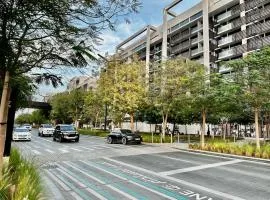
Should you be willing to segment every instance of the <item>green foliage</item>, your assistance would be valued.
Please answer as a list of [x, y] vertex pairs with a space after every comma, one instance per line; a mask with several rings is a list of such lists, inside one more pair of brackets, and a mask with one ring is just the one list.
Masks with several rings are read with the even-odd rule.
[[65, 92], [54, 95], [50, 101], [51, 106], [52, 104], [51, 118], [60, 122], [65, 123], [69, 123], [73, 122], [82, 117], [82, 113], [84, 104], [84, 98], [85, 94], [82, 90], [78, 89], [77, 89], [70, 92]]
[[[1, 200], [6, 200], [11, 199], [18, 200], [27, 199], [31, 200], [42, 199], [42, 189], [40, 176], [36, 169], [35, 165], [30, 162], [25, 160], [19, 153], [16, 149], [12, 149], [10, 157], [9, 164], [4, 166], [2, 179], [0, 181], [0, 194]], [[13, 198], [10, 197], [13, 196]]]
[[15, 120], [17, 124], [22, 124], [26, 123], [33, 124], [33, 123], [38, 124], [46, 123], [50, 120], [44, 115], [43, 111], [39, 110], [36, 110], [34, 111], [30, 114], [22, 114], [17, 117], [16, 120]]
[[263, 144], [262, 142], [261, 149], [256, 149], [256, 144], [252, 143], [248, 143], [242, 144], [242, 145], [229, 142], [230, 141], [225, 142], [221, 140], [216, 140], [214, 141], [208, 141], [203, 149], [199, 145], [195, 144], [191, 144], [190, 143], [189, 148], [194, 149], [200, 149], [204, 150], [217, 152], [221, 153], [225, 153], [238, 155], [252, 157], [262, 158], [266, 159], [270, 159], [270, 145], [268, 144]]
[[94, 136], [105, 137], [107, 136], [109, 132], [103, 131], [105, 130], [90, 129], [79, 129], [79, 133], [83, 135], [89, 135]]
[[30, 124], [32, 122], [31, 119], [31, 114], [22, 114], [18, 116], [15, 121], [16, 121], [17, 124], [21, 124], [28, 123]]

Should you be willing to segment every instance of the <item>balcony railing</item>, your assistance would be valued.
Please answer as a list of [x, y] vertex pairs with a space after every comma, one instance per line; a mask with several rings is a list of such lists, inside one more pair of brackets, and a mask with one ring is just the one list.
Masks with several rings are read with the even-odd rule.
[[238, 32], [234, 34], [230, 35], [229, 36], [222, 39], [218, 41], [218, 46], [221, 46], [229, 43], [241, 41], [244, 37], [244, 35], [245, 35], [243, 31], [239, 32]]
[[249, 40], [247, 44], [247, 50], [250, 51], [258, 49], [261, 49], [263, 46], [270, 45], [270, 36], [266, 36], [268, 37], [255, 37]]
[[184, 50], [184, 49], [189, 47], [190, 45], [189, 39], [188, 41], [181, 43], [173, 47], [172, 48], [172, 52], [173, 54], [181, 51]]
[[203, 48], [201, 47], [196, 49], [195, 49], [191, 51], [191, 56], [193, 56], [202, 52], [203, 52]]
[[243, 45], [240, 45], [236, 46], [230, 49], [228, 49], [219, 53], [218, 57], [219, 59], [223, 59], [229, 57], [237, 55], [239, 55], [245, 52], [245, 46]]
[[245, 3], [245, 9], [248, 10], [252, 9], [263, 3], [265, 0], [246, 0]]
[[186, 31], [179, 33], [175, 35], [171, 38], [172, 42], [177, 42], [189, 36], [190, 35], [189, 30], [186, 30]]
[[262, 9], [263, 8], [259, 9], [257, 8], [247, 13], [246, 14], [246, 23], [248, 23], [258, 20], [262, 18], [264, 18], [270, 15], [270, 6], [268, 6], [270, 5], [266, 6]]

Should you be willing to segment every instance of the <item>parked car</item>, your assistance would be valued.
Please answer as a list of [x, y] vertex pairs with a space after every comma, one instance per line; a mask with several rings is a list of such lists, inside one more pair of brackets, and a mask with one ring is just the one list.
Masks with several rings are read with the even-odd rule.
[[13, 133], [12, 139], [15, 141], [22, 140], [23, 140], [31, 141], [31, 134], [30, 130], [24, 127], [16, 127], [18, 128], [14, 128]]
[[23, 127], [29, 130], [30, 132], [32, 130], [32, 126], [29, 124], [23, 124]]
[[75, 142], [79, 142], [79, 134], [76, 130], [73, 125], [63, 124], [61, 124], [56, 126], [54, 131], [53, 134], [53, 141], [54, 141], [58, 140], [59, 142], [68, 141], [74, 140]]
[[38, 131], [38, 135], [43, 137], [44, 136], [52, 136], [54, 131], [54, 129], [52, 125], [50, 124], [41, 124]]
[[107, 141], [109, 144], [116, 143], [121, 143], [125, 145], [129, 143], [132, 143], [141, 144], [142, 140], [142, 137], [139, 135], [132, 132], [131, 130], [127, 129], [114, 129], [109, 133], [107, 137]]

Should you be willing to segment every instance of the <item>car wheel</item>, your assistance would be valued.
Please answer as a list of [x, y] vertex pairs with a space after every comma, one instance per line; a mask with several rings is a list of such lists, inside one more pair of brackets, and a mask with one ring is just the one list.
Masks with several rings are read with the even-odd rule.
[[107, 139], [107, 143], [112, 144], [113, 142], [112, 137], [108, 137]]
[[62, 143], [63, 141], [63, 139], [60, 135], [59, 142]]
[[56, 139], [53, 135], [53, 141], [56, 141]]
[[122, 144], [126, 145], [127, 144], [127, 140], [124, 136], [124, 138], [122, 138]]
[[79, 138], [74, 140], [76, 141], [74, 142], [79, 142]]
[[40, 132], [38, 132], [38, 136], [40, 136]]
[[41, 137], [43, 137], [44, 136], [42, 131], [41, 133]]

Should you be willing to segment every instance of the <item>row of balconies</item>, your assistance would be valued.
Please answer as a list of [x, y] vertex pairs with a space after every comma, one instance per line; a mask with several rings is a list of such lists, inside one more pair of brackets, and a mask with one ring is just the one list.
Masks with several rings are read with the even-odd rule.
[[238, 45], [234, 47], [232, 47], [232, 48], [221, 51], [218, 55], [218, 59], [224, 59], [230, 57], [232, 57], [240, 55], [246, 51], [245, 45]]
[[263, 46], [270, 45], [270, 36], [265, 36], [267, 37], [255, 37], [249, 40], [248, 41], [247, 46], [247, 50], [250, 51], [262, 48]]
[[260, 34], [266, 32], [268, 32], [270, 29], [270, 21], [266, 21], [268, 22], [253, 24], [247, 27], [247, 34], [249, 37], [255, 35]]
[[239, 15], [241, 11], [240, 9], [240, 5], [237, 5], [235, 6], [230, 10], [224, 13], [217, 16], [216, 22], [219, 23], [224, 20], [227, 20], [233, 17], [234, 16]]
[[188, 29], [183, 32], [181, 32], [171, 37], [171, 41], [174, 43], [176, 43], [186, 39], [191, 36], [191, 35], [196, 33], [201, 30], [202, 30], [202, 26], [198, 27], [199, 26], [192, 28], [189, 29], [191, 30]]
[[200, 42], [204, 40], [203, 39], [202, 37], [197, 37], [195, 38], [194, 38], [190, 40], [188, 40], [172, 47], [172, 53], [174, 54], [184, 50], [191, 47], [191, 46], [195, 45]]
[[260, 5], [264, 2], [266, 1], [264, 0], [245, 0], [245, 10], [249, 10], [254, 8]]
[[256, 8], [256, 9], [246, 13], [246, 23], [248, 23], [258, 20], [262, 18], [264, 18], [270, 15], [270, 5], [266, 6], [265, 7], [260, 9], [258, 8]]
[[230, 30], [232, 30], [241, 26], [243, 23], [241, 18], [238, 18], [225, 25], [218, 27], [217, 33], [220, 34], [221, 34]]
[[223, 38], [218, 41], [218, 45], [219, 47], [227, 44], [241, 41], [245, 36], [245, 32], [243, 31], [239, 32], [238, 32]]

